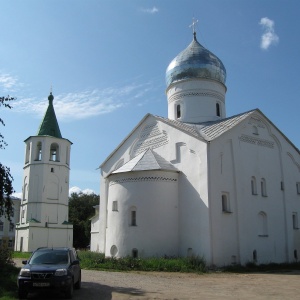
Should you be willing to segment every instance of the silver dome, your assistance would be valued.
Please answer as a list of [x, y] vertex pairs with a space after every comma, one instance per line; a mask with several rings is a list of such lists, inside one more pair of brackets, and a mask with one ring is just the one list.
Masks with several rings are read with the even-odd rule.
[[168, 88], [170, 84], [178, 81], [187, 79], [196, 78], [206, 78], [218, 81], [225, 85], [226, 77], [226, 70], [221, 60], [215, 55], [201, 45], [197, 40], [194, 33], [194, 38], [190, 45], [173, 59], [169, 65], [166, 72], [166, 83]]

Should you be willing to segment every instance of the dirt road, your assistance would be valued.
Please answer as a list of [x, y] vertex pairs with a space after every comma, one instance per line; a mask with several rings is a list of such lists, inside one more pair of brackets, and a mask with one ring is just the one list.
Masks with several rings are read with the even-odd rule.
[[[74, 291], [73, 299], [100, 300], [151, 299], [176, 299], [180, 300], [191, 299], [252, 299], [258, 300], [263, 299], [300, 299], [300, 272], [290, 272], [255, 274], [234, 274], [214, 273], [202, 275], [193, 274], [145, 272], [131, 272], [127, 273], [119, 272], [110, 272], [82, 270], [82, 289]], [[63, 295], [54, 295], [49, 294], [41, 295], [30, 294], [28, 299], [63, 299]]]

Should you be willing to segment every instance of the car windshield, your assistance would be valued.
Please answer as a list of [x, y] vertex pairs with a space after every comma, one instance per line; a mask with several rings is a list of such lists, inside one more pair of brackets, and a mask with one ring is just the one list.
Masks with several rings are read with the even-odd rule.
[[43, 250], [41, 251], [36, 251], [31, 258], [29, 262], [31, 264], [67, 264], [69, 261], [68, 251], [56, 250], [46, 250], [48, 251]]

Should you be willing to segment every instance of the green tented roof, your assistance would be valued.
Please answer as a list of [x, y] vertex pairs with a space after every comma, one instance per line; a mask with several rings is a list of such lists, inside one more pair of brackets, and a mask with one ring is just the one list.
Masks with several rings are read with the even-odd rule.
[[53, 96], [51, 92], [48, 98], [49, 102], [49, 104], [43, 119], [40, 125], [37, 135], [45, 135], [59, 138], [63, 138], [62, 137], [57, 120], [54, 109], [53, 105], [53, 101], [54, 97]]

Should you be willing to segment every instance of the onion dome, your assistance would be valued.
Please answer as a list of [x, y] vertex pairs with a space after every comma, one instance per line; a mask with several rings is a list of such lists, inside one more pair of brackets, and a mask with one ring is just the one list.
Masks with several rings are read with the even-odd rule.
[[183, 80], [189, 79], [200, 78], [209, 79], [217, 81], [225, 85], [226, 77], [226, 70], [221, 60], [215, 55], [211, 52], [205, 48], [197, 41], [196, 36], [196, 32], [194, 32], [194, 36], [193, 40], [188, 47], [179, 54], [172, 60], [167, 69], [166, 74], [166, 83], [168, 87], [173, 83]]

